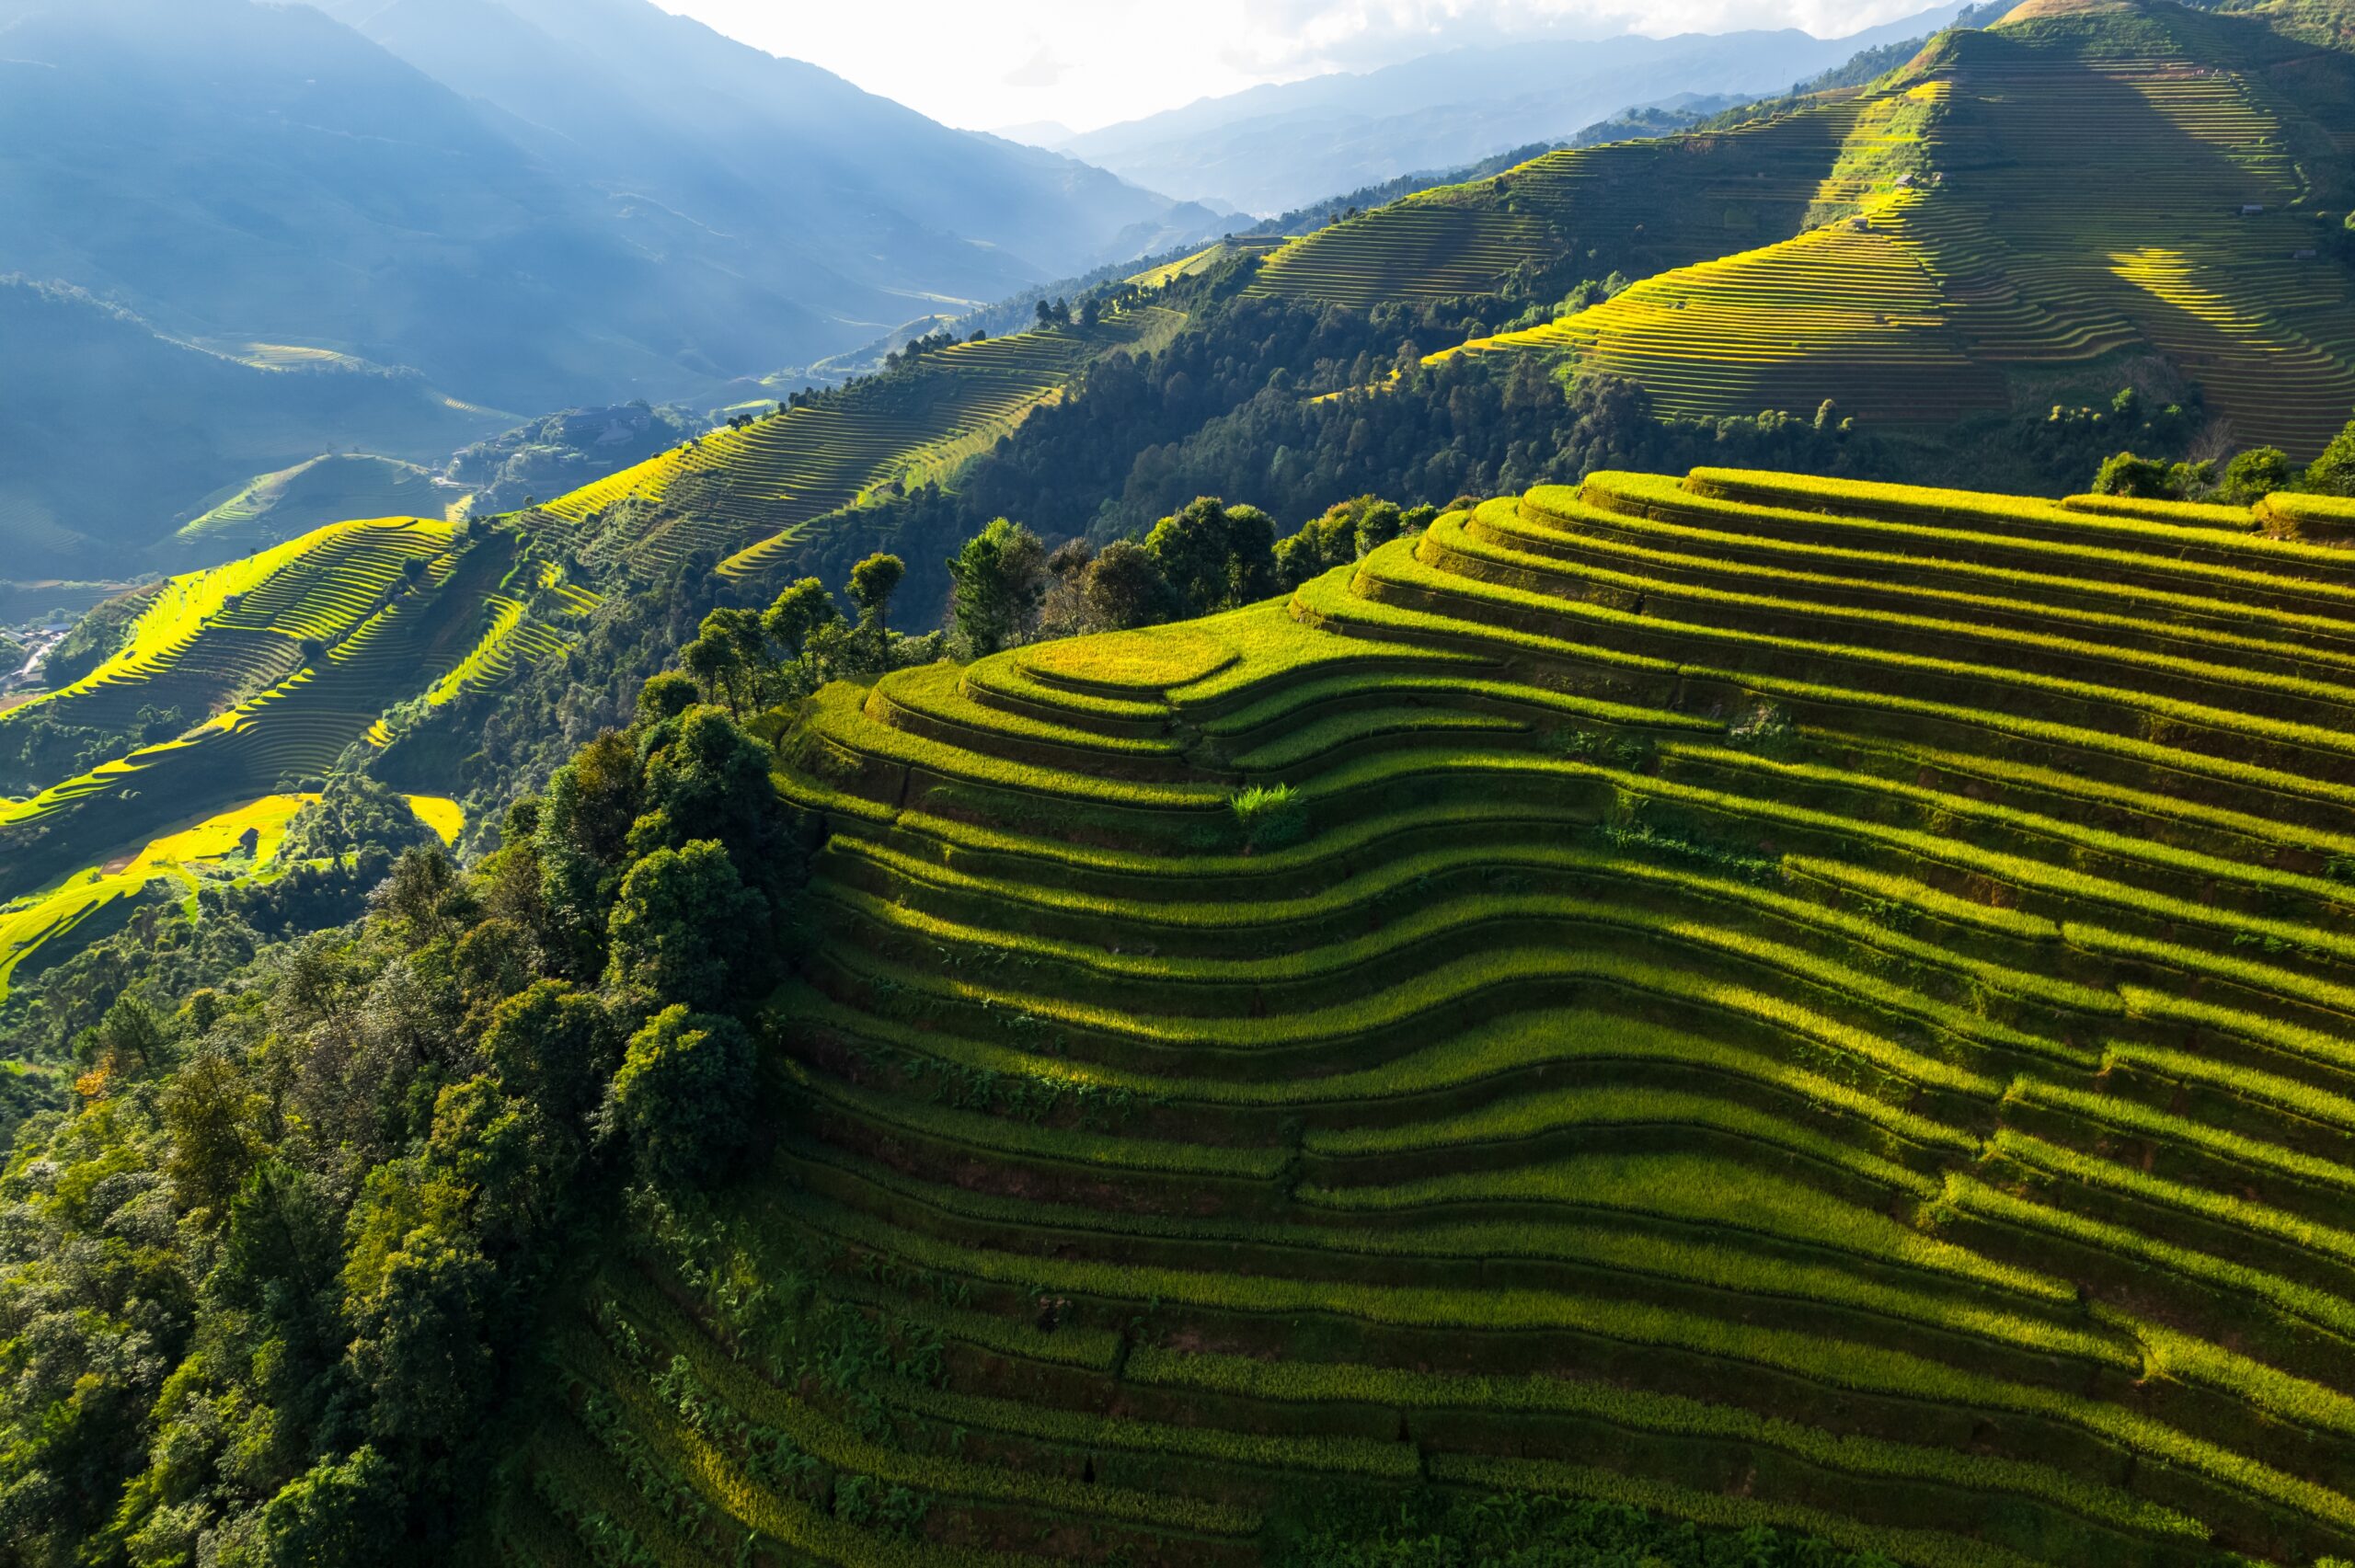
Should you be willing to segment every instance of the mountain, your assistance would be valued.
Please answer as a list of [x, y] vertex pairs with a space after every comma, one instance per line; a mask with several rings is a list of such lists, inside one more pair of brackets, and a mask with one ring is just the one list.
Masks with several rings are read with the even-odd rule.
[[[56, 577], [129, 575], [182, 563], [190, 552], [217, 559], [242, 547], [237, 533], [171, 543], [173, 532], [252, 481], [335, 452], [359, 447], [429, 461], [507, 422], [487, 410], [458, 404], [411, 372], [386, 372], [323, 355], [233, 356], [166, 336], [151, 323], [76, 290], [0, 278], [0, 574], [14, 581]], [[90, 458], [98, 441], [108, 448], [103, 462]]]
[[1633, 35], [1593, 40], [1541, 40], [1445, 52], [1361, 74], [1338, 74], [1252, 89], [1067, 138], [1058, 148], [1158, 189], [1227, 201], [1267, 215], [1411, 172], [1466, 166], [1510, 148], [1569, 139], [1583, 128], [1621, 110], [1684, 94], [1754, 96], [1781, 90], [1865, 51], [1934, 32], [1962, 7], [1949, 4], [1845, 39], [1823, 40], [1792, 29], [1650, 39]]
[[[553, 166], [621, 201], [659, 200], [678, 221], [730, 236], [752, 264], [844, 267], [845, 257], [860, 258], [860, 280], [911, 296], [901, 320], [943, 292], [994, 297], [1023, 283], [1064, 275], [1213, 232], [1221, 213], [1175, 203], [1068, 158], [981, 133], [953, 131], [809, 64], [773, 57], [642, 0], [322, 0], [322, 7], [436, 80], [499, 111], [511, 133]], [[958, 240], [971, 246], [951, 268], [940, 263]]]
[[947, 129], [810, 67], [749, 50], [639, 0], [534, 8], [526, 0], [414, 0], [336, 6], [351, 27], [312, 8], [225, 0], [32, 0], [0, 29], [10, 90], [0, 97], [0, 183], [13, 220], [0, 241], [0, 267], [84, 287], [195, 340], [293, 342], [415, 370], [469, 401], [528, 411], [625, 391], [688, 392], [855, 346], [946, 298], [981, 300], [1104, 261], [1132, 230], [1157, 240], [1173, 205], [1063, 158]]
[[[377, 366], [460, 403], [520, 413], [646, 397], [714, 398], [724, 387], [865, 344], [901, 323], [1218, 230], [1220, 215], [1156, 197], [1067, 158], [943, 127], [807, 65], [760, 54], [638, 0], [545, 6], [529, 0], [410, 0], [317, 9], [240, 0], [9, 0], [0, 26], [0, 272], [86, 292], [173, 341], [229, 356]], [[121, 540], [167, 535], [216, 490], [321, 454], [320, 419], [279, 421], [283, 388], [213, 370], [214, 396], [183, 404], [155, 459], [132, 464], [165, 484], [81, 472], [61, 441], [8, 449], [13, 485], [66, 532]], [[0, 339], [0, 418], [38, 427], [90, 406], [38, 395], [53, 378], [84, 385], [88, 370], [17, 337]], [[501, 424], [445, 418], [447, 443], [424, 451], [416, 419], [338, 428], [340, 437], [406, 460], [433, 459]], [[273, 432], [258, 464], [246, 456], [258, 429]], [[38, 569], [91, 571], [89, 562], [51, 559]], [[63, 535], [38, 534], [52, 558]]]
[[1669, 413], [1699, 418], [1813, 412], [1827, 399], [1862, 421], [1940, 431], [1966, 419], [2105, 404], [2121, 385], [2202, 407], [2223, 441], [2275, 444], [2309, 458], [2338, 430], [2355, 399], [2355, 288], [2340, 219], [2355, 189], [2342, 148], [2355, 143], [2355, 59], [2286, 38], [2261, 17], [2212, 14], [2155, 0], [2036, 0], [1991, 28], [1949, 30], [1885, 84], [1766, 107], [1681, 137], [1558, 153], [1476, 184], [1436, 190], [1306, 236], [1270, 256], [1255, 287], [1283, 297], [1359, 305], [1479, 293], [1522, 267], [1539, 269], [1558, 289], [1613, 271], [1639, 281], [1604, 303], [1585, 296], [1556, 321], [1475, 338], [1451, 353], [1516, 356], [1634, 379]]
[[1080, 134], [1061, 121], [1040, 120], [991, 128], [992, 133], [1011, 141], [1049, 150], [1062, 150]]

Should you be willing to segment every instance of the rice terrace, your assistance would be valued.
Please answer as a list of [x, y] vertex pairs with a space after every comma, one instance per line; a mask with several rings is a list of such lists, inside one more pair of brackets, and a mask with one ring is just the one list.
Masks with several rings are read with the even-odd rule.
[[[2337, 0], [2085, 0], [1662, 9], [1638, 30], [1584, 0], [1419, 11], [1237, 0], [1200, 12], [1019, 0], [984, 17], [901, 0], [820, 17], [721, 1], [0, 0], [0, 1564], [62, 1568], [2349, 1568], [2355, 1563], [2355, 11]], [[1226, 198], [1313, 178], [1322, 199], [1279, 212]]]

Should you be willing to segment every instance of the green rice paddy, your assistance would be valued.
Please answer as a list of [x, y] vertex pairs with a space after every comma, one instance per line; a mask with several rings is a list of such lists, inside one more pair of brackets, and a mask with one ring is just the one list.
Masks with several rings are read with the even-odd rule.
[[1704, 418], [1779, 409], [1809, 415], [1826, 399], [1864, 421], [1928, 425], [1982, 413], [2041, 413], [2058, 387], [2110, 385], [2129, 362], [2164, 361], [2246, 445], [2272, 443], [2307, 458], [2337, 433], [2355, 400], [2355, 299], [2315, 219], [2349, 198], [2328, 150], [2355, 142], [2355, 74], [2257, 24], [2155, 1], [2025, 6], [1991, 29], [1947, 33], [1891, 81], [1739, 130], [1556, 153], [1483, 184], [1432, 192], [1296, 241], [1269, 258], [1259, 289], [1353, 305], [1482, 292], [1521, 264], [1545, 266], [1581, 250], [1642, 281], [1610, 300], [1537, 328], [1477, 340], [1455, 352], [1526, 353], [1640, 381], [1664, 413]]
[[[1724, 1528], [1775, 1524], [1911, 1564], [2306, 1564], [2355, 1552], [2355, 1161], [2354, 857], [2355, 557], [2266, 532], [2266, 509], [2133, 509], [1723, 471], [1676, 480], [1616, 473], [1452, 516], [1277, 602], [1171, 628], [1037, 647], [827, 692], [787, 747], [779, 783], [818, 834], [819, 945], [767, 1013], [793, 1116], [690, 1274], [647, 1257], [605, 1271], [569, 1355], [575, 1413], [544, 1432], [505, 1532], [519, 1562], [592, 1562], [603, 1529], [666, 1562], [1258, 1562], [1301, 1497], [1434, 1486], [1612, 1499]], [[1258, 842], [1235, 799], [1282, 788], [1304, 816], [1287, 842]]]
[[387, 713], [420, 695], [439, 702], [510, 679], [524, 665], [570, 646], [576, 624], [596, 600], [525, 550], [520, 534], [411, 518], [337, 523], [232, 565], [169, 579], [134, 625], [122, 650], [80, 681], [0, 715], [0, 724], [26, 724], [45, 716], [67, 726], [129, 730], [142, 713], [179, 713], [187, 730], [0, 807], [0, 829], [13, 847], [0, 857], [0, 896], [26, 896], [108, 850], [188, 817], [323, 777], [352, 746], [388, 743]]

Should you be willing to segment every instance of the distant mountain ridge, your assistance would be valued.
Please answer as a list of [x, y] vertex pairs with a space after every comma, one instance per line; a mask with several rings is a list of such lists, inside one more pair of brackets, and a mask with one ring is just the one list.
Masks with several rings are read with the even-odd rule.
[[[414, 459], [429, 459], [511, 422], [486, 410], [457, 406], [413, 372], [388, 372], [327, 360], [277, 370], [169, 338], [141, 318], [75, 290], [0, 276], [0, 365], [7, 376], [0, 396], [0, 576], [19, 581], [51, 576], [120, 575], [185, 563], [172, 532], [228, 487], [357, 444]], [[204, 541], [214, 559], [239, 547], [234, 536]]]
[[298, 342], [416, 370], [463, 398], [526, 412], [631, 390], [672, 395], [850, 348], [948, 298], [978, 301], [1217, 226], [1218, 213], [1185, 208], [1070, 160], [943, 127], [810, 66], [765, 55], [637, 0], [330, 0], [321, 8], [224, 0], [21, 0], [1, 15], [0, 192], [13, 219], [0, 237], [0, 268], [84, 287], [182, 336]]
[[1621, 110], [1683, 93], [1756, 95], [1787, 89], [1793, 82], [1843, 63], [1860, 52], [1933, 33], [1962, 7], [1943, 5], [1851, 37], [1827, 40], [1793, 29], [1650, 39], [1634, 35], [1593, 40], [1538, 40], [1444, 52], [1361, 74], [1338, 74], [1255, 88], [1071, 137], [1057, 148], [1159, 190], [1235, 203], [1259, 214], [1272, 214], [1409, 173], [1466, 166], [1528, 143], [1560, 141]]
[[[641, 0], [336, 0], [316, 6], [241, 0], [0, 0], [0, 273], [84, 296], [99, 309], [43, 308], [40, 331], [0, 336], [0, 429], [25, 432], [0, 458], [0, 575], [112, 571], [97, 555], [164, 538], [217, 493], [353, 442], [406, 461], [439, 463], [456, 446], [552, 408], [675, 398], [733, 402], [728, 388], [858, 347], [906, 322], [1222, 231], [1226, 215], [1169, 200], [1063, 156], [941, 125], [809, 65], [767, 56]], [[336, 386], [319, 412], [245, 361], [393, 374]], [[79, 440], [105, 429], [138, 429], [149, 456], [94, 468]], [[150, 368], [111, 388], [91, 385], [90, 364], [123, 364], [128, 354]], [[137, 346], [112, 311], [132, 313], [155, 341]], [[198, 385], [203, 396], [155, 398], [153, 388]]]

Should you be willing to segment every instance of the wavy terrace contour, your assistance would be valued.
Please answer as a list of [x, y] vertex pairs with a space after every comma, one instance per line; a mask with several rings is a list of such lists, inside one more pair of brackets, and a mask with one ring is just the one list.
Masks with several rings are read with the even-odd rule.
[[1318, 1487], [1434, 1485], [1615, 1499], [1720, 1526], [1777, 1525], [1912, 1564], [2305, 1562], [2355, 1552], [2355, 556], [2256, 531], [2251, 514], [2148, 505], [2122, 509], [1704, 470], [1682, 481], [1615, 473], [1454, 514], [1278, 601], [1189, 624], [1039, 647], [822, 691], [786, 745], [780, 785], [818, 834], [815, 954], [768, 1012], [797, 1111], [743, 1219], [752, 1276], [873, 1333], [854, 1407], [810, 1384], [775, 1382], [658, 1267], [612, 1269], [569, 1354], [580, 1413], [545, 1435], [504, 1531], [519, 1561], [573, 1562], [615, 1476], [659, 1474], [684, 1511], [624, 1524], [675, 1559], [956, 1563], [1262, 1562], [1271, 1516]]

